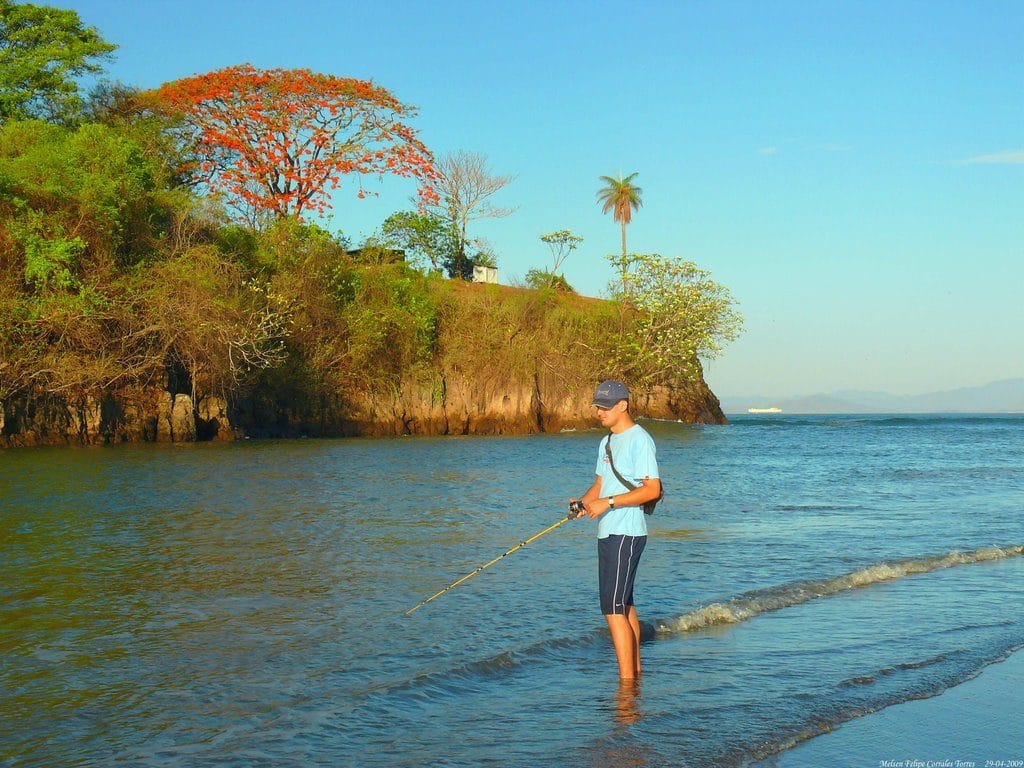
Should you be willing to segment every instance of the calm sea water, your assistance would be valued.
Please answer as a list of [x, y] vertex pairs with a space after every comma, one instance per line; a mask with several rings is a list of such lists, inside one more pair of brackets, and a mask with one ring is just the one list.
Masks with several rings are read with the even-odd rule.
[[655, 517], [637, 581], [637, 605], [649, 635], [642, 648], [646, 673], [637, 687], [620, 688], [609, 636], [597, 608], [595, 523], [568, 523], [408, 617], [414, 604], [563, 516], [566, 497], [582, 493], [592, 478], [599, 432], [516, 438], [267, 441], [236, 444], [21, 450], [0, 453], [0, 764], [12, 766], [724, 766], [749, 764], [852, 718], [957, 685], [1024, 643], [1024, 417], [738, 417], [726, 428], [651, 423], [668, 496]]

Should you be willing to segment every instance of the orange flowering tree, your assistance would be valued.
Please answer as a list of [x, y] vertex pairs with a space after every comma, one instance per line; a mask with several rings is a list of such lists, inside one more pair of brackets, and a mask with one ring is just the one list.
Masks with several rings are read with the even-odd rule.
[[[169, 82], [151, 93], [159, 110], [178, 117], [195, 159], [186, 170], [192, 179], [213, 191], [226, 193], [229, 203], [256, 219], [268, 213], [280, 218], [322, 212], [330, 207], [330, 192], [338, 187], [344, 174], [391, 174], [420, 180], [419, 197], [426, 203], [437, 199], [431, 185], [435, 176], [432, 155], [405, 120], [417, 114], [415, 108], [401, 103], [389, 91], [370, 82], [315, 73], [308, 70], [260, 70], [246, 64]], [[361, 199], [368, 193], [359, 182], [356, 193]]]

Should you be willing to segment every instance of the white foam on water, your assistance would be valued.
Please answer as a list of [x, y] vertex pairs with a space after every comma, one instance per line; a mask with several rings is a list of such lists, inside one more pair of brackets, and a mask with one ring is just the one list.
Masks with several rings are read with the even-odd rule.
[[674, 618], [657, 622], [657, 631], [662, 634], [686, 633], [714, 626], [737, 624], [769, 611], [779, 610], [815, 599], [829, 597], [852, 589], [863, 588], [913, 575], [928, 573], [952, 567], [1015, 557], [1024, 553], [1024, 546], [1015, 545], [1006, 547], [990, 546], [967, 552], [953, 551], [939, 556], [880, 563], [829, 579], [803, 581], [750, 592], [726, 602], [715, 602]]

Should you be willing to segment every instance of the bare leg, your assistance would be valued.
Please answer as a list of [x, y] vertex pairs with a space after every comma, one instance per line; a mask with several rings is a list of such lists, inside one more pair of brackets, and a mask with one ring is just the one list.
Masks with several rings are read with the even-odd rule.
[[640, 639], [641, 635], [638, 615], [634, 606], [629, 606], [628, 621], [634, 635], [635, 661], [634, 665], [635, 669], [636, 677], [639, 677], [641, 673], [640, 648]]
[[620, 679], [625, 680], [637, 678], [637, 661], [639, 652], [638, 643], [638, 629], [635, 633], [628, 616], [620, 614], [606, 614], [605, 616], [611, 633], [619, 668]]

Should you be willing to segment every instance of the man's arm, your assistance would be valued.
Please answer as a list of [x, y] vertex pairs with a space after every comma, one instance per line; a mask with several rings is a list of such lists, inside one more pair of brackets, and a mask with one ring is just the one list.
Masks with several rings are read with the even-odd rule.
[[[661, 486], [660, 479], [645, 477], [637, 488], [627, 492], [614, 495], [615, 507], [639, 506], [646, 502], [659, 498], [661, 494]], [[611, 508], [607, 498], [599, 498], [600, 486], [600, 477], [590, 491], [584, 496], [583, 500], [589, 517], [596, 518], [608, 511]], [[596, 487], [597, 491], [591, 497], [590, 494]]]
[[596, 475], [595, 480], [591, 487], [587, 490], [581, 499], [582, 503], [587, 506], [600, 496], [600, 491], [602, 483], [602, 479], [600, 475]]

